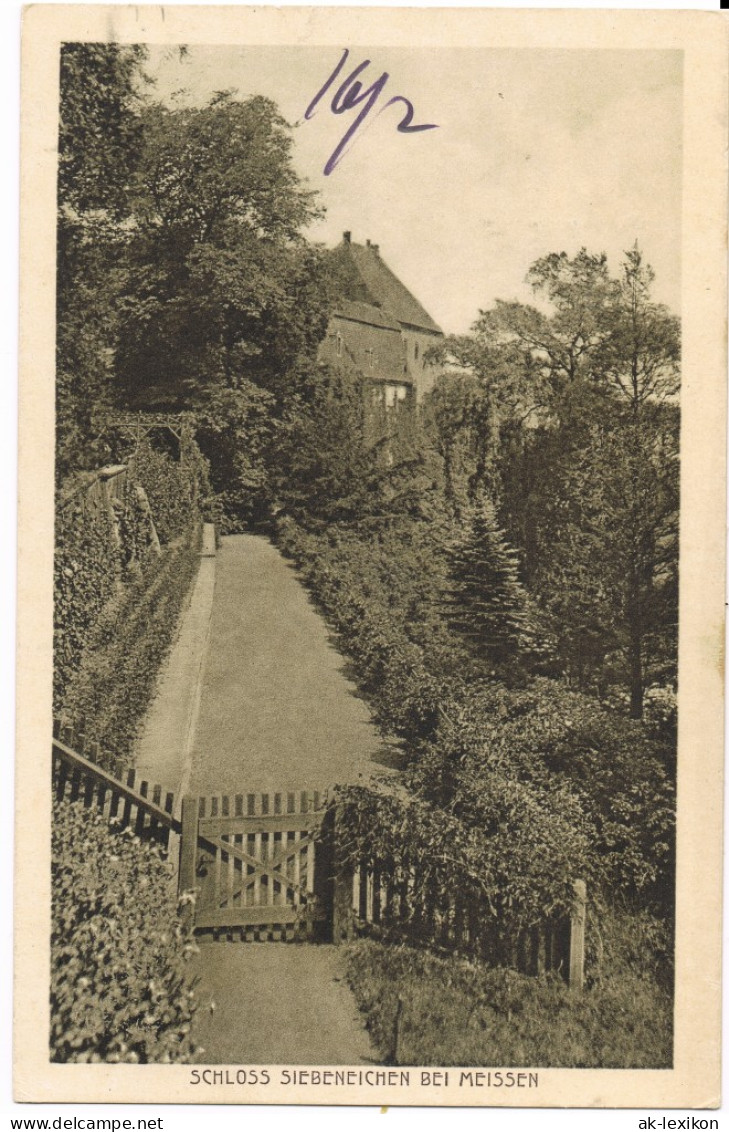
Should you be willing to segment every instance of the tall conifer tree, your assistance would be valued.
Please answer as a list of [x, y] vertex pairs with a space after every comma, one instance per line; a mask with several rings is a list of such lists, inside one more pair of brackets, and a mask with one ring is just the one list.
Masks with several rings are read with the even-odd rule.
[[492, 504], [482, 495], [474, 505], [462, 532], [452, 543], [448, 552], [450, 584], [446, 597], [447, 615], [453, 627], [466, 638], [477, 654], [494, 663], [506, 663], [516, 658], [528, 635], [528, 596], [519, 578], [517, 553], [509, 544], [498, 526]]

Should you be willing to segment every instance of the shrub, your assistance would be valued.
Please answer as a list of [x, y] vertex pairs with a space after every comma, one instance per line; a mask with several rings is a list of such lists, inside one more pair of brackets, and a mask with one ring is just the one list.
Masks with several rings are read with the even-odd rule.
[[129, 583], [117, 603], [107, 606], [89, 637], [75, 678], [66, 692], [63, 713], [72, 721], [83, 720], [86, 738], [99, 742], [106, 751], [123, 759], [130, 759], [140, 725], [155, 694], [157, 681], [162, 664], [174, 640], [182, 608], [194, 582], [199, 560], [198, 536], [191, 543], [183, 541], [168, 547], [161, 558], [155, 560], [152, 568]]
[[51, 1060], [62, 1062], [176, 1062], [192, 1060], [195, 1052], [189, 1033], [196, 1002], [185, 963], [195, 949], [190, 935], [178, 917], [170, 876], [158, 847], [138, 841], [129, 831], [111, 832], [102, 816], [78, 803], [55, 803], [52, 844]]
[[350, 787], [339, 790], [341, 843], [353, 862], [363, 862], [397, 884], [408, 881], [409, 922], [391, 926], [427, 943], [437, 942], [442, 930], [441, 916], [451, 917], [453, 895], [470, 920], [469, 949], [491, 964], [508, 962], [515, 953], [522, 932], [568, 914], [572, 904], [572, 882], [578, 877], [591, 878], [587, 837], [581, 824], [579, 808], [569, 796], [551, 795], [494, 775], [474, 801], [471, 811], [459, 814], [439, 809], [406, 792], [367, 787]]
[[54, 713], [60, 715], [67, 709], [69, 693], [78, 676], [84, 655], [94, 646], [100, 634], [99, 623], [104, 612], [108, 630], [108, 608], [132, 591], [142, 574], [149, 581], [158, 562], [152, 546], [150, 517], [140, 501], [140, 488], [147, 494], [156, 531], [163, 546], [174, 539], [188, 538], [200, 520], [198, 501], [207, 481], [204, 461], [192, 441], [185, 446], [185, 464], [180, 464], [143, 442], [129, 465], [123, 500], [114, 500], [109, 507], [88, 500], [83, 483], [70, 498], [60, 499], [56, 511], [54, 574], [54, 675], [53, 698]]
[[589, 828], [595, 878], [613, 895], [640, 907], [649, 902], [666, 915], [673, 904], [675, 788], [666, 763], [666, 745], [653, 740], [641, 724], [610, 711], [586, 695], [570, 691], [559, 681], [539, 678], [523, 689], [507, 689], [500, 685], [472, 689], [442, 705], [442, 719], [436, 736], [425, 745], [410, 771], [411, 784], [423, 794], [478, 821], [478, 799], [487, 797], [494, 774], [530, 784], [550, 798], [566, 791], [577, 800]]

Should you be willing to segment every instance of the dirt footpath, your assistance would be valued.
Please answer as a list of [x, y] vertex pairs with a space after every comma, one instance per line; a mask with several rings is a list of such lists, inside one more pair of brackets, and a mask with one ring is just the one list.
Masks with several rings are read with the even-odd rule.
[[210, 640], [193, 749], [191, 792], [202, 794], [325, 789], [338, 783], [352, 783], [383, 771], [389, 755], [372, 722], [368, 708], [344, 674], [345, 662], [330, 641], [328, 631], [296, 576], [295, 571], [265, 537], [250, 535], [225, 537], [218, 552]]
[[[330, 641], [328, 632], [291, 567], [266, 538], [240, 534], [223, 539], [217, 558], [210, 632], [192, 750], [189, 792], [202, 795], [326, 789], [338, 783], [354, 783], [384, 771], [393, 754], [383, 746], [366, 706], [344, 673], [345, 662]], [[193, 1037], [205, 1051], [200, 1060], [212, 1064], [362, 1064], [376, 1061], [353, 999], [343, 979], [341, 953], [332, 945], [216, 942], [200, 940], [201, 953], [195, 960], [200, 1006]]]
[[350, 991], [344, 982], [339, 949], [331, 945], [203, 942], [194, 966], [201, 979], [197, 992], [202, 1003], [215, 1002], [214, 1011], [203, 1005], [196, 1018], [194, 1038], [204, 1050], [199, 1061], [208, 1064], [285, 1064], [350, 1065], [375, 1063], [375, 1058]]

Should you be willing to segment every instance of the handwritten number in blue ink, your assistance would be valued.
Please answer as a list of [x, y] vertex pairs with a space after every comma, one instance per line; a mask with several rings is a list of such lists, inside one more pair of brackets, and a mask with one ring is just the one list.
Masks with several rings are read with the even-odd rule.
[[[363, 103], [363, 107], [346, 131], [324, 166], [324, 175], [330, 175], [352, 143], [357, 132], [377, 102], [389, 78], [389, 74], [385, 72], [363, 92], [363, 84], [358, 78], [372, 62], [368, 59], [360, 63], [340, 85], [331, 101], [332, 113], [340, 114], [353, 110]], [[395, 103], [402, 102], [407, 109], [396, 129], [403, 133], [413, 133], [438, 128], [436, 124], [412, 124], [414, 113], [413, 104], [405, 97], [398, 95], [389, 99], [379, 110], [378, 115]], [[349, 50], [345, 48], [343, 54], [331, 75], [309, 104], [304, 116], [306, 120], [310, 120], [318, 104], [339, 76], [349, 56]]]
[[412, 103], [405, 97], [399, 95], [393, 97], [382, 107], [381, 112], [397, 102], [401, 102], [405, 104], [407, 108], [405, 116], [397, 126], [398, 131], [404, 133], [413, 133], [431, 129], [438, 128], [436, 124], [419, 124], [411, 125], [414, 114], [414, 108]]

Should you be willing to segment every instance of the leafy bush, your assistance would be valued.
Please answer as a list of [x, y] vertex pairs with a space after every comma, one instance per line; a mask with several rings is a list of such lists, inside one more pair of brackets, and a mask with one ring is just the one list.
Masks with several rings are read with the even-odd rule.
[[338, 793], [341, 809], [338, 823], [343, 844], [353, 862], [362, 861], [398, 884], [408, 879], [409, 922], [392, 926], [428, 943], [437, 942], [442, 932], [441, 915], [450, 916], [453, 896], [469, 919], [469, 949], [491, 964], [508, 962], [516, 950], [521, 933], [570, 913], [573, 879], [591, 876], [589, 848], [578, 805], [566, 794], [542, 792], [495, 774], [485, 782], [470, 812], [458, 815], [435, 807], [411, 794], [369, 787], [346, 787]]
[[193, 585], [199, 561], [199, 532], [191, 542], [182, 541], [170, 546], [148, 571], [129, 583], [118, 602], [107, 607], [100, 616], [88, 640], [75, 679], [67, 690], [62, 712], [72, 721], [83, 719], [86, 738], [99, 742], [109, 753], [128, 760], [132, 753], [139, 727], [154, 696], [161, 666], [174, 640], [181, 611]]
[[56, 802], [54, 809], [52, 848], [51, 1027], [50, 1048], [53, 1062], [189, 1062], [196, 1053], [189, 1032], [196, 1002], [185, 964], [195, 950], [191, 935], [178, 917], [170, 876], [158, 847], [141, 842], [127, 830], [120, 834], [109, 830], [103, 817], [77, 803]]
[[640, 906], [652, 901], [665, 915], [673, 904], [675, 789], [666, 761], [666, 746], [651, 738], [642, 725], [603, 707], [588, 696], [567, 690], [560, 681], [539, 678], [523, 689], [507, 689], [500, 685], [470, 689], [468, 696], [449, 700], [436, 737], [426, 744], [410, 774], [411, 784], [422, 793], [450, 806], [465, 821], [479, 821], [479, 799], [487, 796], [494, 774], [529, 784], [551, 798], [566, 790], [578, 802], [589, 832], [595, 878], [614, 896]]
[[149, 582], [159, 561], [154, 551], [149, 514], [142, 502], [141, 488], [146, 493], [156, 531], [163, 546], [173, 538], [190, 537], [200, 520], [199, 502], [206, 483], [206, 469], [196, 444], [187, 442], [184, 464], [178, 463], [143, 442], [129, 464], [123, 500], [114, 500], [108, 508], [87, 499], [84, 484], [70, 498], [60, 499], [56, 511], [54, 575], [54, 714], [67, 713], [69, 693], [78, 677], [83, 657], [98, 639], [100, 617], [108, 611], [116, 603], [123, 604], [142, 574]]

